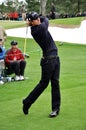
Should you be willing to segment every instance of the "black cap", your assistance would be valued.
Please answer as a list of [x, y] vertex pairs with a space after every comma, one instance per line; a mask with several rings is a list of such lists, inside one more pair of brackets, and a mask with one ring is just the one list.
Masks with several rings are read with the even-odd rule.
[[1, 41], [2, 41], [1, 37], [0, 40]]
[[32, 12], [28, 14], [27, 15], [27, 19], [30, 21], [36, 20], [39, 16], [40, 15], [36, 12]]
[[13, 41], [11, 41], [11, 45], [17, 45], [18, 43], [19, 42]]

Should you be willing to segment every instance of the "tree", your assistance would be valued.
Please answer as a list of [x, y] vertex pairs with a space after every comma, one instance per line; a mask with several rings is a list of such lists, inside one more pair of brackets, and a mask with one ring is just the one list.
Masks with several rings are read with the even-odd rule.
[[40, 1], [38, 0], [26, 0], [27, 4], [27, 10], [28, 12], [33, 11], [35, 11], [39, 13], [40, 7]]
[[35, 11], [43, 15], [46, 15], [46, 6], [47, 0], [26, 0], [26, 1], [28, 4], [28, 11], [30, 12], [31, 11]]
[[67, 13], [72, 14], [76, 14], [78, 12], [83, 12], [84, 9], [86, 12], [86, 0], [49, 0], [47, 2], [46, 8], [47, 10], [46, 9], [47, 13], [49, 13], [51, 5], [51, 2], [53, 1], [56, 9], [56, 13], [57, 12], [61, 14], [62, 13], [63, 14]]
[[40, 12], [42, 15], [46, 15], [46, 6], [47, 0], [41, 0], [40, 3]]
[[[76, 13], [86, 11], [86, 0], [25, 0], [27, 4], [24, 4], [23, 1], [19, 2], [18, 0], [5, 0], [5, 2], [0, 5], [0, 8], [1, 12], [8, 12], [17, 11], [21, 13], [22, 11], [26, 11], [30, 12], [31, 11], [35, 11], [42, 14], [42, 15], [46, 15], [50, 13], [51, 7], [51, 3], [53, 2], [55, 6], [55, 12], [61, 14], [65, 14], [67, 13], [71, 15], [74, 14], [78, 14]], [[5, 4], [6, 1], [6, 6]]]

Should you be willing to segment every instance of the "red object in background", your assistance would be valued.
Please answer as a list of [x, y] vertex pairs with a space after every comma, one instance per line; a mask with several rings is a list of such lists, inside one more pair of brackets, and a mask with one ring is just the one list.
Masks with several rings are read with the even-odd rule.
[[19, 17], [17, 12], [14, 12], [13, 15], [13, 19], [17, 19]]
[[19, 17], [17, 12], [12, 12], [8, 14], [8, 15], [11, 20], [17, 20], [18, 18]]
[[13, 17], [13, 13], [12, 12], [8, 14], [9, 18], [12, 19]]

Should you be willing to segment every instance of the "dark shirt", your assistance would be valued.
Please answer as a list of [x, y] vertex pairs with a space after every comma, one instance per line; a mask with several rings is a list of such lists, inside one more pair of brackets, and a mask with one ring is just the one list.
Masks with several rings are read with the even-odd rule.
[[36, 42], [38, 43], [41, 48], [43, 52], [43, 56], [45, 57], [53, 55], [57, 55], [58, 51], [54, 41], [49, 31], [48, 30], [49, 23], [47, 18], [45, 17], [40, 17], [41, 23], [40, 25], [34, 26], [31, 27], [31, 33]]

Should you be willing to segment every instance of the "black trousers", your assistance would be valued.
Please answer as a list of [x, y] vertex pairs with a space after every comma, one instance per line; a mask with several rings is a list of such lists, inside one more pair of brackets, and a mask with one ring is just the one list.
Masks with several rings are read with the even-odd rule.
[[42, 67], [41, 79], [39, 83], [37, 85], [28, 96], [24, 99], [24, 103], [28, 105], [29, 107], [29, 104], [33, 104], [37, 98], [41, 95], [41, 93], [45, 90], [49, 83], [50, 80], [51, 82], [51, 88], [52, 104], [52, 110], [59, 110], [60, 108], [60, 101], [61, 103], [60, 99], [61, 101], [60, 96], [60, 87], [59, 83], [60, 69], [60, 61], [58, 56], [57, 58], [47, 59], [41, 59], [41, 69]]
[[12, 73], [16, 73], [14, 74], [19, 76], [20, 75], [24, 75], [24, 71], [26, 66], [26, 61], [19, 61], [21, 62], [16, 61], [11, 63], [5, 66], [9, 67], [8, 68], [8, 74]]

